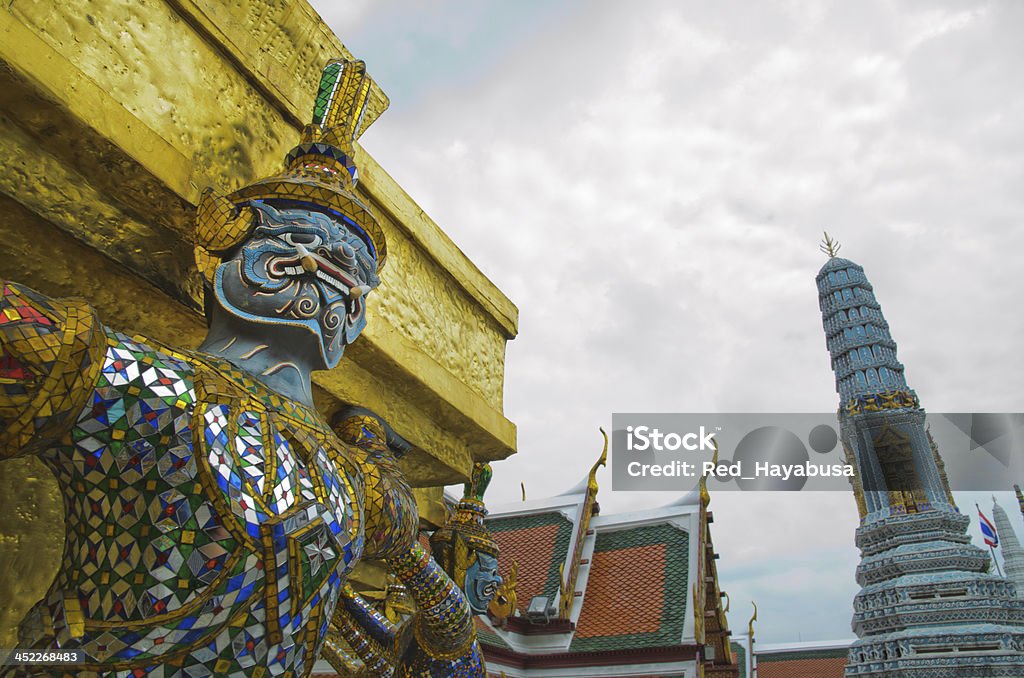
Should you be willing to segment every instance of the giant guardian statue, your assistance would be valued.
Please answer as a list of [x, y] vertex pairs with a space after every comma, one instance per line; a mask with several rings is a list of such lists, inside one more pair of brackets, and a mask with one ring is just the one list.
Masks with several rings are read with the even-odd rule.
[[[113, 676], [309, 676], [318, 657], [366, 675], [486, 676], [466, 596], [418, 543], [418, 508], [393, 456], [387, 426], [371, 414], [359, 411], [329, 427], [313, 407], [311, 372], [334, 368], [366, 325], [366, 307], [388, 253], [383, 232], [355, 191], [357, 176], [352, 154], [371, 84], [362, 62], [332, 61], [323, 71], [311, 123], [286, 159], [284, 171], [222, 196], [206, 193], [197, 210], [195, 259], [204, 278], [208, 334], [197, 350], [168, 345], [106, 328], [86, 301], [52, 299], [12, 282], [2, 284], [0, 314], [0, 458], [36, 454], [56, 476], [64, 498], [66, 543], [58, 576], [19, 627], [22, 647], [81, 649], [86, 663], [73, 668]], [[383, 560], [413, 601], [411, 622], [397, 625], [351, 589], [346, 580], [362, 559]], [[146, 305], [146, 299], [124, 299], [124, 303]], [[477, 568], [494, 565], [481, 556]]]

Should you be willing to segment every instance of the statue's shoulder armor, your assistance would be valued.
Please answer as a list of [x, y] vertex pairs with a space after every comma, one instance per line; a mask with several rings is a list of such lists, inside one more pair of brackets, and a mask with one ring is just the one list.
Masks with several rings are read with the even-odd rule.
[[4, 283], [0, 289], [0, 459], [42, 451], [59, 443], [67, 434], [92, 392], [102, 367], [107, 341], [105, 330], [91, 307], [78, 299], [51, 299], [29, 288], [13, 283]]
[[[215, 356], [168, 347], [148, 338], [109, 332], [107, 356], [95, 391], [96, 407], [84, 409], [77, 429], [85, 434], [104, 426], [123, 444], [143, 443], [142, 448], [155, 451], [157, 464], [190, 457], [189, 491], [182, 498], [175, 487], [168, 496], [190, 503], [188, 510], [160, 519], [166, 527], [185, 529], [174, 520], [195, 520], [195, 545], [214, 536], [221, 548], [230, 541], [233, 563], [248, 563], [253, 572], [230, 579], [248, 582], [244, 587], [227, 589], [237, 608], [252, 596], [261, 596], [267, 631], [274, 638], [288, 631], [289, 619], [305, 606], [312, 606], [332, 587], [337, 588], [362, 553], [362, 484], [335, 436], [314, 413], [270, 391], [242, 369]], [[194, 583], [201, 596], [215, 595], [215, 588], [203, 588], [201, 579]], [[299, 584], [284, 598], [278, 598], [293, 579]], [[171, 481], [182, 475], [170, 468], [165, 477]], [[193, 575], [183, 568], [175, 576], [188, 579]], [[166, 450], [168, 436], [179, 451]], [[218, 549], [204, 542], [202, 548]]]
[[[109, 328], [105, 330], [106, 344], [94, 399], [116, 396], [145, 401], [151, 406], [155, 404], [154, 398], [162, 402], [162, 406], [176, 408], [180, 410], [191, 410], [196, 402], [194, 389], [195, 369], [186, 352], [180, 352], [141, 335], [129, 335]], [[90, 412], [84, 411], [81, 417], [88, 417]]]

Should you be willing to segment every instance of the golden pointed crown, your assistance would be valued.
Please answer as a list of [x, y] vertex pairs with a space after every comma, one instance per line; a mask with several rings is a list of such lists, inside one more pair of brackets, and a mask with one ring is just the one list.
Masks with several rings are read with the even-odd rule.
[[434, 532], [430, 539], [431, 548], [435, 558], [450, 575], [457, 569], [464, 569], [465, 563], [459, 563], [457, 555], [459, 545], [467, 546], [472, 550], [498, 557], [500, 548], [484, 522], [487, 512], [483, 498], [492, 477], [492, 471], [489, 464], [479, 462], [474, 464], [471, 481], [464, 486], [464, 496], [457, 505], [454, 513], [443, 527]]
[[284, 172], [257, 181], [239, 189], [227, 196], [217, 196], [208, 188], [201, 197], [196, 220], [196, 261], [206, 280], [211, 283], [220, 257], [245, 241], [256, 225], [248, 202], [256, 200], [273, 200], [281, 204], [327, 212], [347, 225], [364, 240], [377, 262], [378, 271], [384, 266], [387, 250], [384, 234], [368, 207], [354, 194], [358, 178], [353, 158], [354, 141], [387, 106], [377, 101], [368, 108], [374, 88], [363, 61], [330, 60], [323, 71], [314, 104], [312, 124], [306, 126], [299, 144], [286, 155]]

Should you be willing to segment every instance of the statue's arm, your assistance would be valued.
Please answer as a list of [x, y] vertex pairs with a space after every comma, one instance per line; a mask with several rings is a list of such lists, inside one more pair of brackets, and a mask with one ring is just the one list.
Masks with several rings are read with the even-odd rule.
[[414, 623], [414, 639], [403, 660], [400, 676], [448, 676], [462, 678], [486, 678], [487, 674], [484, 661], [476, 636], [476, 628], [471, 609], [464, 593], [430, 555], [417, 543], [404, 555], [389, 561], [392, 570], [416, 602], [418, 610]]
[[0, 281], [0, 459], [34, 453], [60, 443], [87, 402], [101, 370], [106, 346], [106, 335], [92, 310], [82, 301], [50, 299], [24, 286]]
[[334, 636], [341, 636], [371, 675], [393, 677], [486, 678], [487, 674], [483, 657], [477, 640], [470, 608], [461, 591], [421, 546], [417, 543], [407, 554], [393, 559], [389, 564], [409, 596], [416, 604], [413, 616], [393, 622], [347, 585], [344, 589], [325, 640], [324, 657], [341, 673], [349, 672], [352, 658], [342, 651]]
[[365, 543], [363, 557], [370, 559], [388, 559], [404, 553], [417, 541], [419, 529], [419, 514], [414, 495], [396, 460], [395, 453], [403, 453], [402, 444], [407, 445], [384, 421], [370, 411], [359, 408], [350, 408], [337, 419], [334, 428], [340, 439], [349, 444], [365, 486], [364, 518], [365, 522]]
[[[477, 642], [472, 612], [463, 592], [443, 569], [418, 542], [418, 510], [411, 490], [395, 459], [395, 452], [404, 452], [408, 444], [371, 411], [352, 409], [337, 419], [335, 432], [360, 455], [357, 461], [366, 482], [366, 556], [384, 560], [415, 602], [417, 610], [413, 622], [413, 641], [395, 667], [397, 676], [487, 677], [483, 659]], [[381, 649], [394, 645], [378, 627], [363, 620], [358, 627], [372, 641], [381, 643]], [[367, 652], [363, 659], [372, 661], [376, 652]]]

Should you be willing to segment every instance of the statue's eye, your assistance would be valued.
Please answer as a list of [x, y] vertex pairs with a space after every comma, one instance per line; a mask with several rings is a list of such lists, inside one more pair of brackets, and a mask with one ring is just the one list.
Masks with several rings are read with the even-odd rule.
[[300, 244], [308, 248], [313, 248], [319, 246], [322, 242], [320, 237], [316, 234], [297, 232], [285, 232], [279, 236], [288, 244], [294, 246]]

